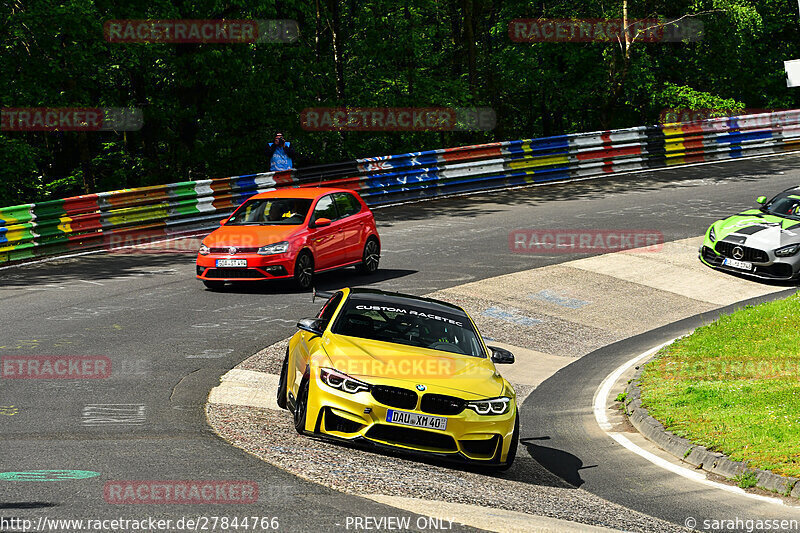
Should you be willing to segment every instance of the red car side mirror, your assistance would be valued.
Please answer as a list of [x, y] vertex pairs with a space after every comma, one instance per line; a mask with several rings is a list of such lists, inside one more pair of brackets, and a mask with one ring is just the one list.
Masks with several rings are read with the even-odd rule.
[[325, 227], [330, 225], [331, 224], [331, 220], [327, 218], [319, 218], [314, 221], [311, 227]]

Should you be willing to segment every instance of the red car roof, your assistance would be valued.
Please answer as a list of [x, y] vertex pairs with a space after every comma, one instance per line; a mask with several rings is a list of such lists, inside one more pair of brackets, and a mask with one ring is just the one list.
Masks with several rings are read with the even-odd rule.
[[282, 198], [305, 198], [314, 199], [327, 194], [335, 192], [344, 192], [356, 194], [356, 192], [351, 190], [338, 188], [320, 187], [294, 187], [290, 188], [282, 188], [257, 194], [252, 197], [253, 198], [281, 197]]

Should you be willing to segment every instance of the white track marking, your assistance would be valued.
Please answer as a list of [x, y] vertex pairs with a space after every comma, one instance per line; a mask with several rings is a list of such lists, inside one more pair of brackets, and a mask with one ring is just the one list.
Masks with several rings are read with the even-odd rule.
[[604, 432], [625, 448], [660, 467], [683, 477], [708, 486], [760, 501], [780, 505], [786, 505], [782, 499], [749, 493], [741, 488], [709, 480], [705, 473], [683, 467], [666, 460], [638, 446], [621, 433], [613, 431], [607, 415], [608, 396], [613, 386], [624, 372], [641, 361], [651, 356], [663, 347], [675, 341], [673, 340], [655, 347], [626, 362], [605, 378], [594, 395], [593, 409], [596, 421]]

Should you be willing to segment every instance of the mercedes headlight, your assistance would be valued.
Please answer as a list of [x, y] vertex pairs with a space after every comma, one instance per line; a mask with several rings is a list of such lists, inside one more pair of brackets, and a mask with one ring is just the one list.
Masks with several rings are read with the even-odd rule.
[[199, 254], [202, 255], [207, 255], [210, 253], [210, 249], [205, 244], [201, 244], [199, 250]]
[[800, 243], [794, 244], [782, 247], [775, 250], [775, 255], [781, 257], [786, 257], [794, 255], [800, 250]]
[[320, 378], [325, 384], [335, 389], [341, 390], [348, 393], [354, 394], [363, 391], [369, 390], [370, 386], [365, 383], [336, 370], [329, 368], [322, 368], [320, 371]]
[[709, 230], [709, 239], [712, 243], [716, 241], [716, 236], [714, 228], [714, 226], [712, 225]]
[[471, 409], [480, 415], [501, 415], [506, 413], [510, 410], [511, 399], [508, 397], [499, 397], [495, 398], [468, 402], [466, 406], [467, 408]]
[[260, 255], [270, 255], [286, 253], [289, 248], [289, 241], [283, 241], [278, 243], [268, 245], [260, 247], [257, 252]]

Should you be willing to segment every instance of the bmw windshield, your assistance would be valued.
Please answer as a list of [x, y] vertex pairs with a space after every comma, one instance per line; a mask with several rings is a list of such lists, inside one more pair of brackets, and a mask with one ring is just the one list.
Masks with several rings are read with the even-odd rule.
[[761, 208], [762, 212], [777, 216], [794, 220], [800, 220], [800, 196], [787, 193], [780, 193]]
[[229, 220], [226, 225], [298, 225], [303, 223], [310, 208], [312, 200], [308, 199], [282, 198], [262, 198], [260, 199], [251, 199], [241, 206]]
[[401, 303], [386, 302], [356, 297], [351, 297], [345, 304], [332, 329], [333, 333], [343, 335], [432, 349], [482, 358], [486, 357], [482, 344], [468, 317], [464, 314], [445, 311], [441, 309], [434, 310], [411, 304], [412, 300]]

